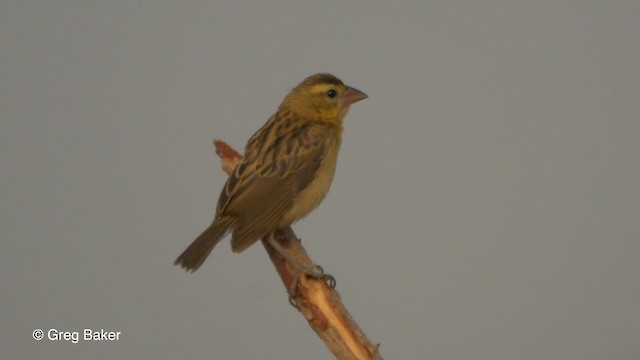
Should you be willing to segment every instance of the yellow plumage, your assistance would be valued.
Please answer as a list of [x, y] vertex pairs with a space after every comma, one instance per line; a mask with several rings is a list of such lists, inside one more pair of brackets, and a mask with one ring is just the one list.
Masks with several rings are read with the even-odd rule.
[[248, 141], [243, 158], [228, 179], [219, 197], [216, 215], [212, 224], [176, 259], [175, 264], [191, 272], [199, 268], [219, 241], [228, 233], [232, 233], [232, 251], [241, 252], [260, 239], [303, 218], [319, 205], [324, 198], [332, 182], [341, 141], [343, 119], [351, 104], [366, 98], [366, 94], [345, 85], [335, 76], [328, 74], [316, 74], [305, 79], [286, 96], [276, 112]]

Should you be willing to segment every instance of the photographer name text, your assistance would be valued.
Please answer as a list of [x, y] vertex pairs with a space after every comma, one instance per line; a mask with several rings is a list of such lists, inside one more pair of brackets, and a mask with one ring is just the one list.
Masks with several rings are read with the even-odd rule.
[[80, 341], [119, 341], [122, 333], [121, 331], [108, 331], [103, 329], [97, 330], [85, 328], [81, 331], [66, 331], [53, 328], [45, 331], [40, 329], [34, 330], [32, 335], [35, 340], [47, 339], [51, 341], [67, 341], [76, 344]]

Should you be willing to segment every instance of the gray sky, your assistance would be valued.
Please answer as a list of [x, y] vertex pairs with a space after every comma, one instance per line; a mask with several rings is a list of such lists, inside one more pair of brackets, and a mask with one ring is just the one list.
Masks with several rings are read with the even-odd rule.
[[[317, 72], [332, 72], [371, 97], [353, 107], [346, 119], [343, 145], [334, 185], [322, 206], [294, 228], [312, 257], [336, 278], [343, 301], [372, 341], [381, 343], [381, 352], [387, 359], [640, 359], [640, 70], [640, 2], [548, 1], [336, 2], [250, 4], [239, 1], [5, 1], [0, 12], [0, 167], [1, 171], [0, 344], [6, 359], [68, 358], [325, 359], [331, 356], [302, 318], [288, 304], [286, 294], [261, 245], [236, 256], [225, 239], [196, 274], [188, 274], [172, 265], [174, 259], [210, 222], [224, 178], [210, 140], [220, 137], [239, 149], [274, 111], [285, 94], [303, 78]], [[120, 341], [106, 342], [32, 340], [36, 328], [81, 331], [85, 328], [121, 331]]]

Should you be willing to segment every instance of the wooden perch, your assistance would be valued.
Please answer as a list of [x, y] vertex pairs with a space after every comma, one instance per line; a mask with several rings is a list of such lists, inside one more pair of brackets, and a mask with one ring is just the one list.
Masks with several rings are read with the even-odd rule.
[[[340, 360], [382, 359], [378, 351], [379, 345], [373, 345], [357, 325], [341, 302], [337, 291], [329, 287], [325, 280], [312, 278], [298, 271], [272, 247], [266, 238], [261, 241], [267, 252], [292, 300], [298, 305], [299, 310], [306, 319], [311, 327], [324, 342], [327, 348]], [[302, 264], [311, 267], [313, 263], [290, 226], [280, 232], [281, 236], [276, 237], [281, 251], [285, 251], [288, 256]], [[223, 170], [229, 174], [241, 160], [241, 155], [222, 141], [216, 140], [214, 144], [217, 154], [221, 157]]]

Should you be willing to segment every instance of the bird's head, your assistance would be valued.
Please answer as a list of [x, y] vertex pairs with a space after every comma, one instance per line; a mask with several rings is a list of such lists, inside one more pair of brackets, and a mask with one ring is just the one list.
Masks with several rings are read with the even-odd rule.
[[340, 124], [350, 105], [368, 97], [365, 93], [346, 85], [338, 78], [330, 74], [320, 73], [307, 78], [294, 88], [282, 103], [297, 113], [302, 116], [327, 122]]

